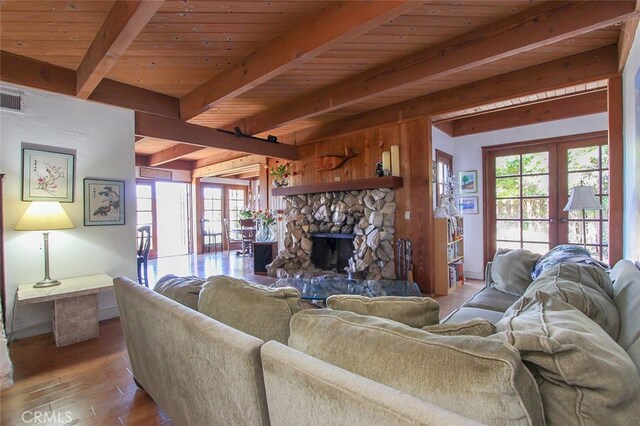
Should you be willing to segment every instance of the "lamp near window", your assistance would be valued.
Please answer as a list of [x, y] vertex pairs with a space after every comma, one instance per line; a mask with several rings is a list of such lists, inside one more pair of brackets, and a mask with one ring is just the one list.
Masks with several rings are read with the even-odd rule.
[[566, 211], [571, 211], [582, 210], [583, 247], [586, 249], [586, 219], [585, 210], [601, 210], [604, 208], [597, 199], [591, 186], [586, 186], [582, 183], [578, 186], [572, 188], [568, 201], [563, 210]]
[[73, 224], [59, 202], [32, 202], [24, 214], [15, 227], [15, 230], [24, 231], [43, 231], [44, 243], [44, 259], [45, 275], [44, 279], [36, 283], [33, 287], [47, 287], [59, 285], [60, 281], [51, 279], [49, 271], [49, 248], [48, 244], [49, 236], [49, 231], [74, 228]]

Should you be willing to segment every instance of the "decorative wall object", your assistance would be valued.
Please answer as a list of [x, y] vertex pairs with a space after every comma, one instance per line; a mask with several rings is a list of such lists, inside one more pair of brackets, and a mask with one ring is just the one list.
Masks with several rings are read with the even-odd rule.
[[470, 170], [466, 171], [459, 172], [459, 192], [464, 194], [465, 193], [477, 193], [478, 189], [477, 184], [477, 170]]
[[458, 208], [459, 212], [464, 215], [467, 214], [478, 214], [478, 196], [472, 196], [470, 197], [460, 197], [458, 201], [459, 201]]
[[348, 147], [344, 149], [344, 155], [322, 155], [314, 157], [314, 166], [316, 170], [321, 171], [327, 171], [336, 169], [340, 167], [349, 159], [355, 157], [356, 154]]
[[84, 226], [91, 226], [116, 225], [125, 225], [125, 207], [124, 203], [125, 197], [125, 182], [116, 180], [84, 178]]
[[173, 174], [171, 170], [165, 170], [146, 167], [140, 167], [139, 173], [140, 177], [145, 178], [149, 178], [163, 180], [173, 180]]
[[74, 177], [75, 155], [67, 152], [58, 152], [54, 150], [45, 149], [22, 148], [23, 171], [22, 192], [22, 201], [48, 201], [73, 202], [74, 194]]

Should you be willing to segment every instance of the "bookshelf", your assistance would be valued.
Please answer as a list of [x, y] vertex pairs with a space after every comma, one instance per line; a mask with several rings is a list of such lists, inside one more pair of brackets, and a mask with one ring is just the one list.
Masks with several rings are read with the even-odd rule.
[[463, 218], [459, 216], [446, 218], [434, 218], [434, 225], [435, 285], [435, 293], [438, 295], [447, 295], [451, 289], [463, 285], [464, 279], [464, 248], [463, 225]]

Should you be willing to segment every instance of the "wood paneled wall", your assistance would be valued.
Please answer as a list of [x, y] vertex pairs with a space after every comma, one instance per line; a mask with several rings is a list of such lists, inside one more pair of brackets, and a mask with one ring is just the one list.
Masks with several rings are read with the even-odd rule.
[[[403, 177], [403, 187], [396, 190], [397, 211], [395, 225], [396, 230], [395, 239], [406, 238], [413, 240], [413, 252], [414, 278], [424, 293], [433, 293], [433, 278], [430, 273], [432, 246], [431, 236], [432, 222], [432, 191], [431, 120], [424, 118], [418, 120], [377, 127], [337, 136], [300, 147], [300, 160], [292, 162], [292, 169], [298, 174], [290, 178], [290, 186], [331, 182], [337, 179], [342, 181], [375, 177], [376, 163], [381, 160], [383, 151], [389, 151], [391, 145], [400, 145], [401, 176]], [[314, 158], [319, 155], [343, 155], [346, 147], [354, 151], [356, 156], [350, 159], [338, 169], [329, 171], [317, 171], [314, 166]], [[270, 194], [269, 207], [276, 209], [283, 209], [282, 197], [274, 197]], [[269, 166], [275, 165], [275, 159], [269, 159]], [[405, 219], [405, 212], [409, 212], [410, 219]]]

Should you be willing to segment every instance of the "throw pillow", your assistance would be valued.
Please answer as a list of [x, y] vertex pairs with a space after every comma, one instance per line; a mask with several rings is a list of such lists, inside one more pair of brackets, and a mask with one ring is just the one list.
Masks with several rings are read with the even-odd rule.
[[640, 377], [637, 369], [627, 354], [595, 323], [578, 310], [556, 298], [541, 292], [535, 292], [530, 300], [522, 297], [497, 325], [498, 332], [494, 337], [502, 338], [520, 352], [522, 359], [539, 378], [538, 382], [547, 422], [566, 425], [634, 424], [640, 416]]
[[531, 270], [540, 257], [540, 254], [535, 253], [522, 249], [513, 250], [505, 249], [498, 249], [494, 257], [491, 269], [491, 277], [494, 284], [494, 288], [502, 292], [518, 296], [522, 296], [527, 287], [532, 283]]
[[179, 277], [171, 274], [163, 277], [158, 280], [154, 288], [156, 292], [165, 296], [194, 310], [198, 310], [198, 304], [199, 294], [204, 283], [205, 279], [194, 276]]
[[291, 321], [290, 347], [334, 365], [464, 416], [488, 424], [542, 424], [544, 420], [539, 394], [533, 377], [521, 361], [518, 352], [502, 341], [472, 336], [439, 336], [386, 319], [360, 315], [349, 312], [324, 309], [302, 311], [294, 315]]
[[620, 319], [618, 311], [608, 293], [613, 294], [613, 287], [607, 273], [599, 267], [593, 266], [569, 263], [561, 263], [546, 270], [530, 285], [523, 297], [532, 298], [534, 293], [538, 291], [545, 293], [557, 298], [579, 310], [599, 325], [616, 341], [620, 330]]
[[272, 288], [252, 283], [239, 279], [221, 275], [209, 277], [201, 292], [197, 310], [208, 316], [237, 329], [266, 341], [273, 340], [286, 344], [289, 336], [289, 322], [292, 315], [301, 310], [299, 293], [296, 289], [288, 287]]
[[396, 296], [368, 297], [356, 295], [332, 295], [327, 299], [326, 304], [328, 308], [335, 310], [349, 311], [362, 315], [369, 315], [388, 319], [402, 323], [412, 327], [420, 328], [429, 325], [438, 324], [439, 318], [439, 304], [433, 299], [426, 297], [400, 297]]
[[454, 324], [439, 324], [422, 327], [423, 330], [433, 334], [453, 336], [471, 336], [486, 337], [495, 333], [496, 329], [493, 323], [486, 319], [476, 318], [462, 323]]
[[609, 266], [591, 257], [590, 253], [582, 247], [569, 244], [556, 246], [540, 258], [534, 267], [531, 274], [531, 278], [535, 279], [545, 270], [553, 266], [563, 262], [567, 262], [578, 263], [578, 262], [590, 264], [599, 265], [604, 269], [608, 269]]

